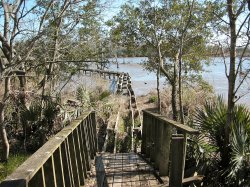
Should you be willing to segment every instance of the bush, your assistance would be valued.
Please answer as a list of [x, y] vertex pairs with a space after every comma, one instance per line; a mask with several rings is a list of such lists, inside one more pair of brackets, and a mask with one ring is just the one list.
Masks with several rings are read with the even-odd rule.
[[106, 98], [112, 94], [108, 91], [104, 91], [100, 94], [99, 99], [100, 100], [102, 100]]
[[205, 184], [219, 186], [227, 184], [229, 186], [242, 186], [250, 182], [250, 179], [247, 177], [250, 172], [249, 167], [250, 166], [249, 159], [249, 153], [250, 140], [248, 134], [249, 134], [250, 120], [250, 113], [246, 107], [242, 106], [235, 106], [232, 118], [232, 124], [230, 130], [231, 131], [229, 149], [230, 147], [230, 164], [227, 168], [223, 167], [223, 161], [221, 155], [226, 154], [222, 151], [224, 151], [224, 139], [225, 135], [224, 130], [226, 124], [227, 108], [226, 104], [223, 101], [220, 97], [215, 101], [207, 101], [202, 108], [197, 109], [196, 112], [194, 122], [195, 126], [199, 129], [201, 133], [198, 139], [197, 138], [198, 148], [196, 151], [202, 150], [202, 155], [199, 160], [200, 172], [206, 176]]
[[150, 96], [149, 101], [149, 103], [156, 103], [158, 98], [156, 97], [158, 96], [152, 95], [154, 96]]

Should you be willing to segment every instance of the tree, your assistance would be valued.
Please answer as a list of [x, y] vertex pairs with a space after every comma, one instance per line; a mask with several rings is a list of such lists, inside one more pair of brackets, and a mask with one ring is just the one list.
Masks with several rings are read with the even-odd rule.
[[[69, 36], [81, 19], [83, 20], [85, 15], [91, 15], [86, 13], [90, 4], [95, 4], [96, 1], [80, 0], [62, 0], [58, 1], [50, 0], [42, 1], [38, 0], [28, 4], [25, 0], [2, 0], [0, 8], [4, 14], [0, 18], [3, 24], [3, 27], [0, 31], [0, 46], [3, 57], [1, 58], [0, 65], [1, 75], [4, 81], [1, 80], [2, 88], [4, 88], [0, 105], [0, 130], [3, 148], [2, 162], [8, 160], [9, 150], [9, 146], [5, 126], [5, 108], [10, 99], [11, 89], [11, 80], [18, 76], [19, 82], [19, 98], [21, 106], [19, 106], [18, 110], [27, 108], [25, 99], [26, 83], [26, 77], [28, 73], [32, 74], [40, 72], [43, 70], [44, 79], [41, 81], [43, 89], [42, 94], [43, 95], [45, 91], [45, 83], [49, 80], [55, 80], [51, 73], [57, 69], [55, 66], [60, 67], [56, 64], [56, 60], [63, 56], [66, 57], [67, 55], [63, 49], [70, 40], [71, 45], [73, 41], [69, 39]], [[24, 126], [22, 130], [26, 130]], [[95, 7], [91, 6], [92, 10]], [[25, 127], [25, 120], [23, 124]]]
[[[250, 70], [247, 66], [246, 55], [249, 48], [250, 41], [249, 28], [250, 15], [248, 7], [250, 1], [244, 0], [242, 1], [229, 0], [225, 1], [217, 1], [209, 2], [210, 7], [221, 7], [220, 11], [217, 9], [213, 10], [213, 13], [217, 19], [216, 20], [216, 26], [215, 26], [217, 33], [221, 35], [217, 41], [221, 49], [221, 53], [223, 56], [223, 61], [225, 65], [225, 73], [228, 80], [227, 108], [227, 118], [226, 123], [224, 128], [225, 134], [225, 138], [223, 151], [221, 156], [222, 158], [222, 166], [227, 167], [230, 161], [230, 147], [229, 142], [232, 125], [232, 117], [234, 114], [234, 110], [235, 104], [239, 99], [245, 95], [245, 94], [240, 93], [241, 88], [245, 81], [248, 77]], [[239, 78], [240, 71], [244, 71], [244, 75]], [[226, 55], [229, 55], [229, 63], [227, 63]]]
[[[3, 17], [3, 28], [0, 32], [1, 50], [4, 58], [1, 58], [1, 72], [4, 79], [4, 93], [1, 100], [0, 105], [0, 130], [3, 149], [3, 152], [1, 156], [1, 161], [7, 161], [9, 154], [9, 145], [5, 128], [4, 120], [5, 116], [5, 107], [9, 98], [11, 85], [11, 78], [13, 75], [17, 75], [19, 79], [20, 83], [20, 93], [22, 102], [20, 103], [25, 104], [25, 97], [24, 93], [25, 89], [25, 74], [26, 74], [24, 66], [37, 40], [41, 37], [44, 32], [43, 28], [44, 24], [44, 19], [47, 15], [47, 11], [50, 7], [49, 5], [40, 15], [38, 12], [37, 16], [40, 16], [40, 21], [38, 27], [35, 29], [30, 29], [26, 27], [24, 23], [29, 20], [28, 15], [33, 12], [38, 11], [37, 9], [38, 5], [27, 7], [25, 0], [12, 1], [8, 1], [2, 0], [1, 3], [0, 9], [2, 9], [4, 14]], [[21, 53], [21, 48], [17, 48], [18, 45], [15, 45], [21, 34], [25, 34], [26, 36], [25, 48], [23, 48]], [[53, 1], [49, 4], [51, 5]]]
[[[173, 119], [178, 120], [177, 97], [179, 95], [180, 120], [184, 123], [182, 107], [182, 78], [189, 79], [201, 71], [201, 61], [205, 59], [205, 48], [207, 39], [209, 36], [209, 31], [206, 26], [210, 20], [208, 15], [205, 14], [206, 7], [196, 1], [175, 1], [171, 2], [161, 1], [140, 1], [139, 7], [124, 5], [123, 9], [116, 20], [119, 24], [117, 26], [125, 37], [126, 39], [130, 36], [136, 37], [140, 45], [143, 45], [150, 49], [150, 53], [148, 53], [149, 61], [149, 65], [148, 69], [153, 70], [160, 68], [161, 72], [170, 84], [172, 89], [172, 103]], [[125, 21], [126, 27], [122, 26], [124, 25], [121, 20], [129, 20], [133, 17], [132, 22]], [[184, 75], [183, 70], [187, 71]]]

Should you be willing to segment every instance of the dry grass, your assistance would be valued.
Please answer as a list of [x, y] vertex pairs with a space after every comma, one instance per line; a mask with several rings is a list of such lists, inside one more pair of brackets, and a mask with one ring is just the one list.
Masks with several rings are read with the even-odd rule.
[[[214, 98], [214, 93], [208, 92], [206, 90], [202, 90], [197, 88], [192, 88], [188, 89], [186, 87], [183, 91], [183, 102], [184, 108], [188, 110], [190, 116], [191, 115], [192, 115], [197, 107], [202, 106], [205, 102], [206, 100], [210, 98]], [[161, 100], [162, 110], [163, 114], [169, 117], [170, 118], [172, 118], [172, 114], [171, 95], [171, 90], [170, 88], [166, 88], [165, 90], [161, 92]], [[141, 110], [149, 108], [156, 108], [157, 106], [157, 99], [156, 102], [150, 102], [150, 98], [155, 97], [157, 97], [157, 93], [156, 91], [154, 92], [150, 92], [149, 94], [137, 97], [137, 99], [138, 109]], [[178, 107], [178, 96], [177, 98], [177, 109]]]

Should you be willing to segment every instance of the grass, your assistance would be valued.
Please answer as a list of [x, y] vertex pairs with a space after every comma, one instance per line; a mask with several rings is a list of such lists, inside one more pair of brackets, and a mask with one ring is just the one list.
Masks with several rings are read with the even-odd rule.
[[9, 159], [7, 163], [0, 163], [0, 182], [2, 181], [9, 175], [19, 166], [30, 156], [26, 154], [19, 154], [17, 155], [11, 155], [10, 154]]

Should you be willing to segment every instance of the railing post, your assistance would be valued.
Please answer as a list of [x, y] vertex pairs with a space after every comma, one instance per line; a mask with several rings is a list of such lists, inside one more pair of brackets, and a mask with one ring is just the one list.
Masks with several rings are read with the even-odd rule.
[[160, 167], [161, 154], [161, 150], [162, 148], [161, 144], [160, 140], [161, 142], [162, 130], [162, 122], [158, 119], [154, 119], [156, 120], [155, 131], [155, 169], [157, 169], [157, 171]]
[[60, 186], [65, 187], [64, 174], [63, 166], [62, 161], [61, 148], [60, 145], [56, 151], [55, 151], [53, 155], [54, 163], [56, 178], [57, 186]]
[[82, 128], [83, 141], [84, 151], [86, 162], [87, 170], [90, 171], [90, 167], [91, 163], [90, 155], [89, 140], [88, 135], [86, 130], [87, 126], [86, 127], [87, 122], [86, 118], [83, 123]]
[[78, 187], [79, 185], [80, 187], [80, 181], [79, 176], [78, 165], [76, 157], [75, 145], [73, 135], [73, 133], [71, 133], [71, 135], [70, 133], [68, 137], [69, 145], [69, 149], [71, 161], [73, 174], [74, 186]]
[[65, 186], [70, 186], [68, 187], [74, 186], [73, 183], [72, 169], [70, 156], [69, 153], [68, 145], [67, 145], [68, 143], [65, 138], [65, 141], [62, 143], [61, 148], [61, 154], [63, 162], [61, 163], [63, 163], [63, 167], [64, 175]]
[[82, 156], [83, 170], [85, 178], [87, 178], [87, 163], [88, 165], [87, 161], [88, 163], [87, 159], [87, 155], [85, 151], [86, 144], [84, 135], [83, 130], [83, 120], [79, 126], [79, 141], [81, 154]]
[[75, 148], [75, 152], [76, 156], [75, 158], [77, 161], [77, 165], [79, 177], [80, 185], [84, 185], [85, 181], [84, 178], [84, 171], [83, 167], [84, 168], [83, 164], [84, 164], [81, 153], [80, 147], [79, 134], [78, 127], [74, 130], [73, 130], [72, 134], [74, 142]]
[[[28, 186], [35, 186], [40, 187], [40, 186], [44, 187], [45, 185], [45, 180], [43, 167], [42, 166], [39, 170], [31, 180], [29, 181]], [[13, 183], [13, 187], [17, 186], [21, 186], [22, 185]], [[23, 185], [26, 186], [26, 185], [27, 184]]]
[[151, 141], [151, 137], [150, 133], [151, 135], [150, 130], [151, 130], [150, 127], [152, 119], [152, 117], [148, 115], [147, 118], [146, 133], [146, 158], [150, 158], [150, 151]]
[[183, 150], [184, 144], [184, 137], [182, 136], [178, 136], [176, 137], [172, 137], [171, 148], [171, 165], [170, 174], [169, 187], [182, 187], [183, 173], [183, 162], [184, 148]]
[[183, 151], [183, 163], [182, 174], [182, 178], [184, 178], [185, 167], [186, 157], [187, 143], [187, 135], [188, 134], [184, 133], [183, 132], [184, 136]]
[[156, 154], [156, 150], [155, 146], [156, 146], [155, 142], [156, 138], [156, 125], [157, 125], [156, 123], [157, 119], [155, 118], [151, 118], [150, 131], [151, 136], [150, 137], [150, 160], [151, 162], [155, 162]]
[[93, 128], [94, 142], [94, 151], [96, 154], [97, 150], [97, 137], [96, 122], [96, 113], [93, 111], [91, 114], [92, 122], [93, 126], [92, 124]]
[[43, 168], [44, 166], [44, 170], [45, 182], [46, 186], [55, 187], [57, 186], [56, 182], [55, 173], [53, 160], [53, 156], [51, 156], [44, 165]]
[[145, 112], [143, 112], [143, 117], [142, 132], [142, 137], [141, 152], [142, 154], [146, 154], [146, 145], [147, 147], [146, 142], [146, 129], [148, 124], [147, 123], [148, 119], [147, 117], [147, 113]]
[[94, 153], [93, 145], [94, 143], [93, 138], [93, 134], [91, 124], [91, 120], [89, 116], [85, 119], [87, 120], [86, 127], [86, 131], [88, 135], [87, 138], [88, 136], [89, 147], [90, 155], [91, 159], [94, 159], [95, 154]]
[[160, 134], [159, 136], [160, 140], [159, 140], [161, 145], [160, 146], [160, 157], [159, 168], [159, 172], [160, 176], [168, 176], [169, 174], [169, 165], [170, 149], [170, 145], [172, 133], [172, 127], [164, 122], [162, 122], [160, 126]]

